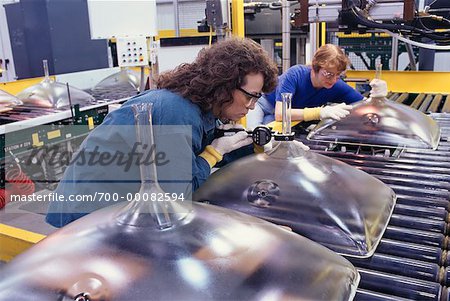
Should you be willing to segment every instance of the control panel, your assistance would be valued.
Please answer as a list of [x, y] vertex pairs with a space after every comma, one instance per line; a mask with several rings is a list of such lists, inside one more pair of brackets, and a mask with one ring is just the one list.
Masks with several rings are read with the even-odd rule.
[[147, 42], [146, 37], [122, 37], [116, 39], [117, 50], [118, 60], [119, 67], [147, 66], [149, 63]]

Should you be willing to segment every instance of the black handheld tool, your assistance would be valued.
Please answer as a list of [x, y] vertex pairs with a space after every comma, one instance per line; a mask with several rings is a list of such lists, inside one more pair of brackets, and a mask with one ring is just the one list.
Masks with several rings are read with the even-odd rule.
[[252, 137], [253, 142], [259, 146], [263, 146], [270, 142], [271, 138], [272, 140], [272, 135], [276, 133], [271, 130], [272, 129], [265, 126], [258, 126], [252, 131], [247, 131], [244, 129], [237, 128], [227, 129], [225, 130], [216, 128], [214, 134], [215, 138], [217, 138], [225, 136], [233, 135], [238, 132], [242, 131], [246, 131], [249, 136]]

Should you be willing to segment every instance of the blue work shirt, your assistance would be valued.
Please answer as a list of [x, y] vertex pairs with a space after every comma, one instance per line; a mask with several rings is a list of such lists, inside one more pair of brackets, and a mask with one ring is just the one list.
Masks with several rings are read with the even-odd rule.
[[314, 88], [311, 79], [311, 67], [302, 65], [295, 65], [290, 68], [283, 74], [279, 78], [279, 82], [276, 90], [266, 95], [266, 99], [275, 107], [275, 101], [282, 101], [281, 93], [292, 93], [292, 108], [297, 109], [309, 108], [322, 106], [329, 102], [339, 103], [342, 102], [349, 104], [363, 99], [363, 96], [354, 89], [348, 85], [341, 79], [338, 80], [333, 87], [329, 89], [323, 88], [318, 89]]
[[[152, 90], [141, 94], [129, 100], [120, 109], [110, 112], [101, 125], [94, 129], [84, 141], [75, 155], [77, 159], [73, 160], [66, 170], [55, 192], [65, 196], [66, 201], [70, 196], [96, 196], [96, 202], [51, 202], [46, 219], [53, 226], [60, 227], [88, 213], [118, 201], [130, 201], [131, 196], [140, 190], [140, 175], [139, 164], [132, 164], [126, 169], [124, 165], [114, 164], [99, 165], [85, 164], [88, 160], [76, 155], [81, 153], [89, 155], [95, 152], [100, 156], [106, 154], [130, 154], [130, 150], [136, 142], [136, 137], [134, 123], [134, 116], [131, 105], [143, 102], [149, 102], [153, 104], [152, 111], [152, 123], [154, 127], [154, 140], [157, 151], [162, 150], [166, 153], [170, 153], [167, 159], [180, 163], [174, 166], [173, 162], [167, 165], [157, 167], [157, 173], [160, 184], [164, 191], [170, 193], [183, 194], [185, 198], [190, 199], [192, 191], [196, 190], [207, 178], [210, 174], [210, 167], [206, 160], [199, 156], [214, 138], [214, 130], [217, 121], [211, 112], [202, 112], [199, 106], [175, 93], [165, 90]], [[222, 164], [253, 152], [250, 147], [225, 154]], [[168, 130], [155, 130], [159, 126], [165, 126], [160, 128], [171, 128]], [[108, 203], [104, 197], [111, 198]], [[98, 200], [102, 194], [103, 200]]]

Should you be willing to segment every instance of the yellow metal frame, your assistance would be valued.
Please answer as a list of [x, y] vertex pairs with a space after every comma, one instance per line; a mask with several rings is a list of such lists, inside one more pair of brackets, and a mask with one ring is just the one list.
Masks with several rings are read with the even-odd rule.
[[[436, 94], [450, 94], [450, 72], [417, 71], [383, 71], [381, 77], [383, 80], [387, 81], [389, 91], [396, 92], [423, 93]], [[371, 81], [375, 76], [375, 71], [352, 71], [350, 70], [346, 72], [348, 78], [365, 78]]]
[[0, 224], [0, 261], [9, 261], [13, 258], [19, 254], [23, 252], [47, 236], [40, 234], [9, 226], [4, 224]]
[[[208, 36], [211, 34], [208, 32], [200, 32], [199, 33], [197, 29], [180, 29], [179, 37], [189, 37], [204, 36]], [[172, 38], [176, 37], [176, 31], [174, 30], [159, 30], [158, 32], [158, 36], [155, 37], [156, 41], [162, 38]]]
[[321, 23], [320, 24], [321, 28], [320, 45], [318, 46], [322, 46], [326, 44], [326, 24], [327, 23], [323, 22]]
[[[40, 83], [44, 78], [45, 77], [38, 77], [40, 78], [35, 78], [25, 79], [9, 82], [4, 83], [0, 83], [0, 89], [9, 93], [15, 95], [27, 88], [36, 84]], [[55, 80], [55, 76], [51, 76], [52, 79]]]
[[232, 18], [232, 34], [233, 36], [244, 37], [245, 35], [245, 30], [244, 11], [244, 7], [243, 0], [232, 0], [231, 2]]

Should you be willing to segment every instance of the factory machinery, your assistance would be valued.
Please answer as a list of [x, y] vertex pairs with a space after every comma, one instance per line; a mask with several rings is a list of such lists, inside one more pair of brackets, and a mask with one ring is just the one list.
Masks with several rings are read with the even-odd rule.
[[83, 105], [73, 105], [70, 109], [66, 107], [61, 109], [37, 107], [30, 105], [20, 105], [0, 114], [0, 124], [3, 128], [0, 134], [1, 163], [0, 172], [0, 209], [4, 207], [8, 201], [8, 193], [27, 195], [36, 192], [55, 189], [68, 163], [67, 159], [56, 156], [42, 156], [42, 160], [30, 161], [30, 154], [44, 148], [56, 146], [59, 154], [72, 154], [91, 130], [101, 123], [110, 110], [111, 106], [122, 103], [131, 96], [136, 95], [136, 90], [131, 86], [121, 86], [116, 89], [97, 89], [90, 91], [96, 101]]
[[[367, 259], [355, 258], [348, 258], [358, 269], [362, 277], [355, 300], [450, 300], [449, 290], [450, 282], [450, 250], [449, 227], [450, 193], [450, 141], [450, 115], [443, 113], [432, 113], [431, 115], [439, 124], [442, 136], [437, 150], [378, 149], [370, 147], [331, 144], [306, 140], [302, 128], [297, 128], [297, 138], [309, 145], [312, 151], [340, 160], [372, 175], [391, 187], [397, 195], [397, 203], [386, 231], [374, 255]], [[433, 105], [432, 96], [419, 96], [413, 102], [413, 106], [417, 108]], [[397, 93], [397, 101], [408, 100], [407, 94]], [[448, 110], [448, 102], [445, 102], [441, 111]]]
[[388, 98], [399, 103], [405, 104], [410, 106], [413, 108], [425, 113], [429, 112], [432, 113], [450, 113], [450, 95], [440, 94], [418, 93], [419, 94], [404, 93], [400, 93], [389, 93]]
[[[408, 105], [422, 112], [429, 113], [438, 122], [441, 129], [441, 140], [436, 150], [388, 149], [308, 141], [303, 127], [294, 128], [298, 139], [309, 145], [312, 151], [340, 160], [374, 176], [392, 188], [397, 195], [397, 202], [388, 226], [373, 256], [366, 258], [347, 258], [357, 267], [361, 277], [355, 300], [383, 301], [394, 300], [450, 300], [450, 225], [450, 155], [450, 114], [450, 96], [445, 94], [418, 94], [394, 92], [387, 96], [391, 100]], [[40, 145], [57, 144], [72, 152], [95, 125], [100, 124], [108, 112], [110, 104], [123, 102], [129, 95], [117, 96], [117, 91], [112, 91], [113, 96], [94, 96], [97, 102], [88, 106], [64, 111], [53, 109], [18, 106], [0, 116], [0, 125], [23, 125], [24, 129], [13, 133], [17, 143], [9, 144], [5, 149], [5, 136], [11, 133], [6, 126], [0, 137], [0, 149], [5, 151], [0, 154], [2, 159], [0, 188], [5, 187], [6, 172], [20, 166], [20, 171], [25, 172], [30, 179], [43, 179], [42, 183], [37, 182], [33, 183], [33, 190], [50, 189], [56, 185], [64, 170], [64, 166], [49, 168], [44, 161], [37, 165], [24, 166], [31, 145]], [[310, 10], [304, 10], [304, 24], [317, 17], [322, 21], [327, 21], [327, 7], [319, 8], [310, 6]], [[417, 32], [408, 27], [400, 27], [396, 24], [389, 24], [387, 30], [402, 32], [410, 31], [413, 39], [418, 36]], [[354, 15], [341, 16], [341, 18], [362, 18], [356, 7], [366, 7], [361, 4], [347, 7]], [[439, 37], [434, 36], [440, 45], [448, 43], [448, 32], [438, 33]], [[64, 129], [76, 129], [65, 125], [80, 125], [80, 131], [65, 134]], [[15, 174], [16, 182], [23, 183], [28, 181], [24, 176]], [[330, 19], [338, 19], [333, 9]], [[381, 6], [384, 15], [390, 11]], [[387, 4], [392, 1], [378, 1]], [[364, 26], [373, 27], [370, 22]], [[371, 4], [377, 1], [366, 1]]]

